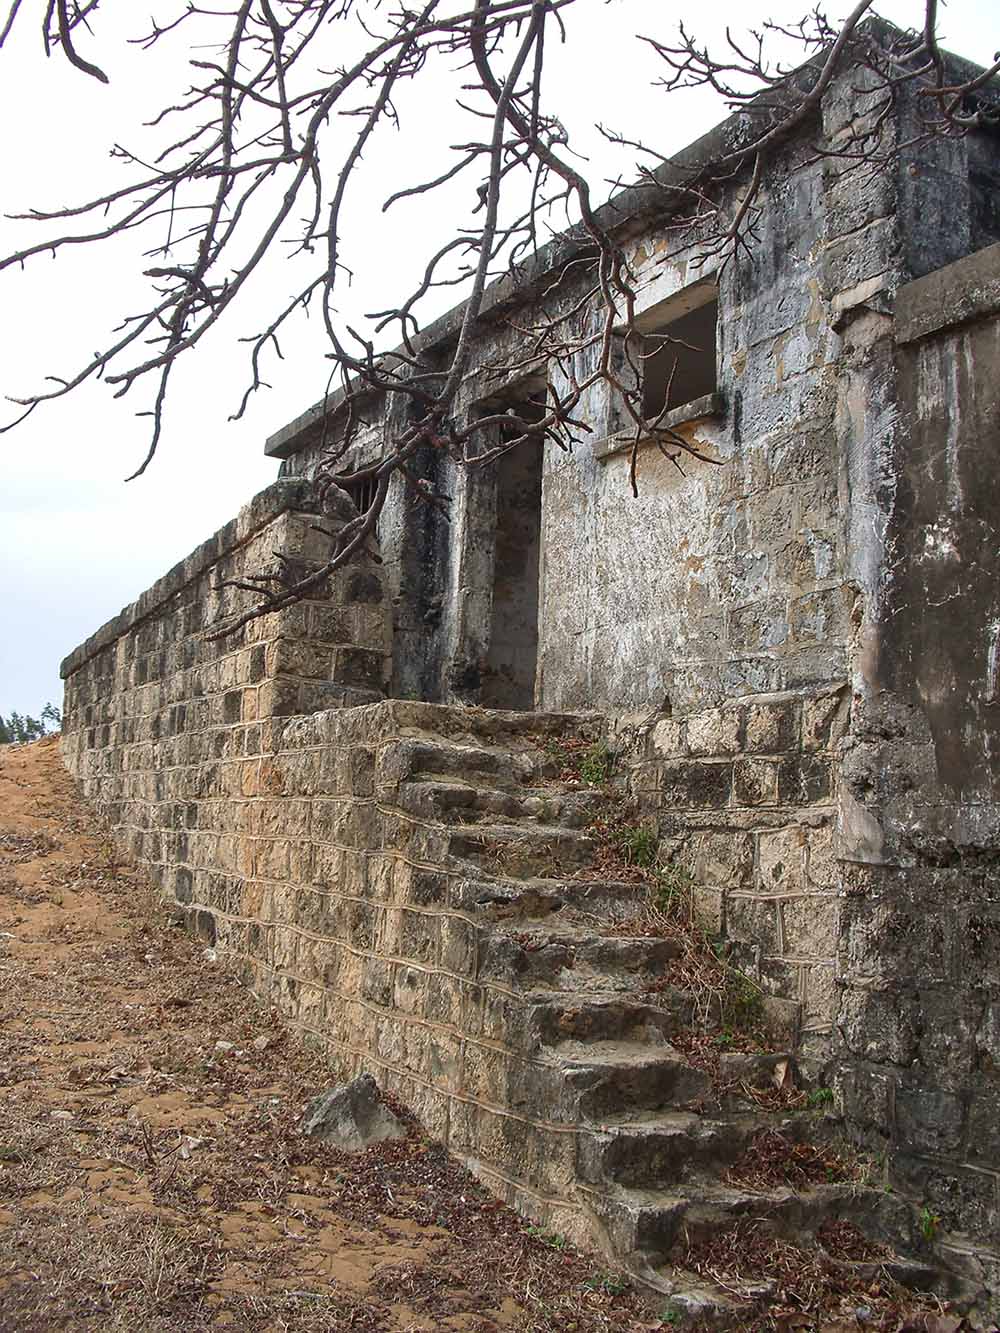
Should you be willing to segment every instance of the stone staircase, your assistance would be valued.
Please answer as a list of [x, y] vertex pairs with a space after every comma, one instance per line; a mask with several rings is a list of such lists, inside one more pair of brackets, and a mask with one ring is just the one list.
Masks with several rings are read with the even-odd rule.
[[[590, 1220], [590, 1233], [612, 1258], [684, 1315], [720, 1329], [769, 1299], [768, 1283], [714, 1281], [685, 1262], [703, 1242], [730, 1234], [735, 1245], [749, 1232], [818, 1253], [829, 1271], [862, 1277], [888, 1271], [899, 1283], [971, 1305], [977, 1295], [960, 1277], [944, 1270], [920, 1230], [917, 1212], [908, 1200], [854, 1177], [751, 1187], [740, 1183], [740, 1163], [753, 1165], [762, 1134], [789, 1145], [815, 1144], [836, 1162], [857, 1160], [846, 1146], [837, 1156], [837, 1119], [825, 1110], [808, 1109], [802, 1088], [782, 1100], [774, 1095], [774, 1068], [786, 1058], [794, 1070], [794, 1051], [762, 1051], [757, 1041], [720, 1055], [714, 1070], [685, 1053], [689, 1038], [707, 1026], [704, 996], [663, 982], [683, 946], [668, 934], [640, 930], [650, 887], [638, 877], [602, 878], [602, 842], [591, 826], [609, 808], [609, 791], [572, 778], [572, 758], [601, 737], [600, 718], [467, 710], [453, 735], [413, 735], [401, 741], [399, 806], [445, 830], [448, 867], [456, 877], [456, 906], [477, 925], [476, 979], [514, 989], [523, 1000], [517, 1040], [535, 1063], [533, 1076], [508, 1091], [514, 1109], [543, 1107], [546, 1118], [577, 1126], [574, 1193]], [[845, 1222], [861, 1244], [861, 1258], [838, 1256], [823, 1237]]]

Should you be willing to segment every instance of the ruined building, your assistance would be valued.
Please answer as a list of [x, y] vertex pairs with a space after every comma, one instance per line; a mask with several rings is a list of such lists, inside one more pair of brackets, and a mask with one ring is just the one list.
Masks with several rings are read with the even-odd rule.
[[[627, 450], [613, 400], [594, 390], [585, 412], [590, 434], [571, 454], [518, 449], [492, 470], [456, 469], [440, 454], [422, 460], [423, 476], [453, 498], [451, 523], [396, 485], [378, 532], [384, 563], [342, 570], [324, 596], [262, 619], [223, 642], [203, 637], [227, 602], [215, 581], [285, 557], [323, 560], [329, 540], [314, 529], [309, 490], [321, 437], [339, 429], [336, 398], [270, 439], [282, 479], [66, 660], [65, 760], [129, 847], [200, 932], [241, 966], [251, 987], [326, 1045], [340, 1069], [370, 1069], [495, 1190], [547, 1226], [606, 1249], [680, 1300], [725, 1305], [726, 1293], [684, 1281], [670, 1261], [680, 1233], [758, 1216], [801, 1237], [842, 1215], [909, 1254], [911, 1276], [936, 1265], [955, 1289], [999, 1288], [1000, 1184], [1000, 139], [984, 131], [909, 147], [903, 108], [894, 165], [871, 175], [814, 156], [815, 125], [788, 143], [768, 184], [753, 252], [718, 269], [678, 243], [665, 208], [640, 190], [614, 200], [614, 224], [641, 279], [641, 327], [688, 344], [670, 386], [670, 421], [719, 461], [676, 470], [652, 448], [640, 456], [640, 498], [629, 495]], [[761, 994], [776, 1049], [789, 1051], [835, 1127], [875, 1155], [887, 1175], [872, 1188], [750, 1191], [726, 1183], [726, 1169], [765, 1122], [799, 1133], [813, 1111], [769, 1112], [739, 1094], [774, 1058], [737, 1053], [722, 1091], [682, 1044], [700, 997], [668, 985], [674, 941], [636, 929], [646, 885], [597, 872], [599, 789], [566, 779], [564, 757], [603, 751], [659, 841], [659, 862], [690, 889], [697, 918]], [[494, 287], [459, 410], [538, 402], [544, 381], [500, 382], [489, 372], [514, 336], [508, 321], [574, 253], [570, 239], [554, 242], [519, 280]], [[815, 115], [834, 144], [868, 113], [848, 71], [828, 88]], [[376, 457], [396, 404], [371, 401], [352, 459]], [[651, 413], [664, 406], [664, 367], [654, 355], [643, 362]], [[739, 129], [728, 121], [684, 156], [710, 159]], [[424, 349], [448, 348], [456, 313], [425, 332]]]

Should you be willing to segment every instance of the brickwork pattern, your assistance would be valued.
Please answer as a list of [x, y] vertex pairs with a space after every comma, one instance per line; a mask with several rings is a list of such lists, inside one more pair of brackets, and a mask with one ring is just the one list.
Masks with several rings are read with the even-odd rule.
[[827, 1053], [838, 1001], [835, 972], [840, 926], [842, 868], [835, 855], [838, 765], [837, 748], [847, 723], [847, 687], [835, 684], [827, 688], [749, 696], [720, 707], [648, 723], [622, 738], [632, 764], [630, 787], [643, 809], [655, 819], [661, 838], [661, 856], [685, 870], [693, 883], [696, 907], [707, 929], [726, 939], [734, 964], [759, 984], [764, 992], [794, 1006], [802, 1053], [823, 1058]]

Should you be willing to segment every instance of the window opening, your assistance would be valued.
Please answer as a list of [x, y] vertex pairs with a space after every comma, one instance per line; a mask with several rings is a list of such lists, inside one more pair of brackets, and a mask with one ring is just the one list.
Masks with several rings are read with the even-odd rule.
[[681, 407], [715, 391], [717, 386], [716, 340], [719, 299], [715, 297], [706, 303], [675, 318], [662, 322], [640, 336], [640, 372], [642, 379], [643, 416], [647, 422], [654, 422], [664, 413]]
[[367, 478], [353, 482], [340, 482], [341, 487], [349, 496], [359, 513], [364, 514], [374, 502], [377, 491], [377, 478]]

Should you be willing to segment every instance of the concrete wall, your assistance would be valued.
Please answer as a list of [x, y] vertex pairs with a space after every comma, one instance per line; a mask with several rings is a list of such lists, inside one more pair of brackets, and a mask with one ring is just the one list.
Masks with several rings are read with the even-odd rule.
[[890, 354], [897, 361], [898, 423], [889, 460], [894, 484], [882, 491], [883, 568], [866, 607], [864, 632], [854, 665], [851, 720], [842, 760], [843, 921], [839, 965], [840, 1080], [846, 1113], [859, 1136], [886, 1150], [894, 1179], [937, 1211], [950, 1229], [995, 1239], [1000, 1223], [1000, 864], [1000, 722], [996, 672], [1000, 615], [1000, 246], [994, 245], [900, 289], [893, 326], [874, 355], [877, 364]]

